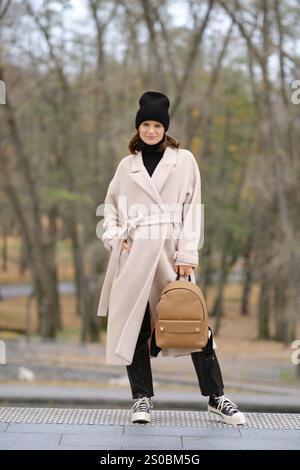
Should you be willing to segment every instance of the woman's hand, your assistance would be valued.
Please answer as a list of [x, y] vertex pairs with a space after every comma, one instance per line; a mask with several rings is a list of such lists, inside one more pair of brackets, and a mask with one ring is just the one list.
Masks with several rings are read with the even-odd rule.
[[128, 242], [129, 241], [125, 240], [122, 245], [121, 251], [123, 251], [123, 249], [127, 249], [125, 250], [130, 251], [131, 247]]
[[177, 265], [179, 266], [175, 266], [175, 270], [177, 274], [178, 273], [178, 271], [181, 276], [188, 276], [192, 273], [193, 269], [193, 267], [192, 266], [182, 265]]

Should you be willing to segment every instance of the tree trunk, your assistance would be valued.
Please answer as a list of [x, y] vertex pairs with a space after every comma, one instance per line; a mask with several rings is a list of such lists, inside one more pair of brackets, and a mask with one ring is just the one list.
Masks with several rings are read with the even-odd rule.
[[[29, 202], [30, 212], [25, 214], [17, 195], [16, 190], [10, 182], [11, 177], [7, 165], [7, 160], [4, 155], [3, 169], [8, 177], [8, 182], [4, 184], [14, 208], [18, 213], [20, 228], [25, 222], [26, 228], [26, 232], [24, 232], [29, 258], [31, 261], [33, 270], [35, 290], [38, 294], [39, 316], [39, 330], [44, 337], [55, 337], [55, 310], [53, 302], [53, 294], [51, 278], [47, 270], [48, 248], [47, 243], [44, 236], [42, 224], [42, 211], [39, 196], [36, 185], [36, 181], [33, 174], [30, 160], [24, 148], [14, 110], [7, 96], [6, 104], [4, 110], [7, 127], [14, 150], [19, 171]], [[3, 71], [0, 63], [0, 79], [3, 79]]]
[[249, 237], [244, 255], [244, 262], [245, 260], [244, 269], [244, 276], [243, 289], [241, 305], [241, 315], [245, 316], [249, 314], [249, 306], [251, 290], [253, 273], [252, 259], [251, 254], [252, 256], [252, 241], [251, 237]]
[[20, 240], [20, 248], [19, 271], [22, 276], [25, 272], [25, 271], [29, 266], [29, 262], [27, 254], [27, 250], [26, 248], [25, 241], [21, 235]]
[[68, 224], [72, 245], [72, 250], [74, 266], [74, 270], [76, 290], [76, 310], [81, 319], [81, 341], [84, 342], [87, 340], [89, 332], [88, 329], [88, 298], [87, 285], [85, 275], [85, 270], [83, 253], [77, 225], [72, 214], [68, 219]]
[[212, 270], [212, 262], [211, 243], [209, 239], [205, 247], [204, 253], [202, 254], [203, 258], [203, 267], [204, 265], [203, 278], [202, 287], [203, 293], [206, 297], [208, 295], [208, 291], [211, 284]]
[[53, 300], [55, 320], [55, 329], [62, 330], [63, 326], [62, 323], [61, 312], [58, 287], [59, 288], [58, 272], [57, 271], [56, 254], [57, 232], [56, 224], [58, 212], [56, 207], [51, 207], [49, 213], [49, 242], [48, 254], [47, 267], [49, 275], [49, 289], [51, 293]]
[[261, 286], [259, 299], [258, 314], [258, 339], [269, 339], [270, 337], [269, 323], [270, 309], [270, 300], [269, 285], [265, 276], [262, 277]]
[[217, 335], [220, 329], [221, 325], [221, 321], [224, 312], [223, 308], [223, 300], [224, 288], [226, 284], [227, 275], [228, 275], [227, 255], [227, 251], [225, 247], [224, 248], [222, 254], [221, 264], [220, 269], [220, 276], [218, 282], [218, 289], [217, 294], [214, 305], [211, 315], [216, 317], [216, 321], [214, 330], [216, 335]]
[[8, 256], [7, 237], [7, 233], [5, 228], [3, 231], [3, 236], [2, 241], [3, 239], [2, 246], [2, 269], [5, 273], [8, 269]]

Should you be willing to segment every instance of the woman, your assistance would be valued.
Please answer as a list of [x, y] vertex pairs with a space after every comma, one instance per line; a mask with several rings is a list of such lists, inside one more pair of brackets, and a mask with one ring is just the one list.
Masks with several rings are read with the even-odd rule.
[[[198, 266], [198, 249], [201, 225], [198, 216], [201, 203], [200, 174], [196, 160], [190, 151], [179, 148], [179, 143], [166, 134], [169, 126], [169, 116], [168, 111], [170, 104], [168, 97], [159, 92], [149, 91], [141, 96], [135, 122], [137, 132], [129, 144], [130, 154], [121, 160], [109, 186], [105, 200], [102, 242], [111, 254], [102, 288], [97, 315], [102, 316], [108, 315], [106, 347], [106, 363], [126, 366], [134, 404], [132, 408], [131, 422], [150, 423], [151, 396], [154, 396], [150, 359], [157, 356], [160, 351], [163, 356], [175, 356], [191, 354], [202, 395], [209, 396], [208, 410], [219, 414], [227, 424], [245, 424], [245, 417], [224, 393], [222, 376], [214, 350], [215, 346], [210, 329], [208, 345], [202, 350], [176, 349], [159, 349], [155, 343], [154, 329], [155, 321], [155, 310], [161, 291], [167, 283], [175, 280], [178, 273], [182, 276], [191, 276], [191, 281], [195, 283], [194, 269]], [[193, 228], [193, 220], [198, 221]]]

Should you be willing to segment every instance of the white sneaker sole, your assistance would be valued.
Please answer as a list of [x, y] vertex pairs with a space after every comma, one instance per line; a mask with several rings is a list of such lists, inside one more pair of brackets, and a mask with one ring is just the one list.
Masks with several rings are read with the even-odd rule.
[[134, 423], [141, 423], [139, 424], [146, 423], [150, 423], [151, 420], [150, 413], [144, 412], [135, 412], [137, 413], [133, 413], [131, 417], [131, 422]]
[[246, 419], [242, 412], [235, 413], [233, 416], [227, 416], [225, 415], [220, 411], [208, 405], [208, 411], [217, 414], [222, 417], [223, 421], [227, 424], [236, 425], [242, 425], [246, 424]]

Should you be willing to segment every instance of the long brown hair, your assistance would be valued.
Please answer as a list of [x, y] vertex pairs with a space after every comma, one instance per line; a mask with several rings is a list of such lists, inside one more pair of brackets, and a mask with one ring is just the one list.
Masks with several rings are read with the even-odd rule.
[[[144, 143], [140, 136], [138, 131], [131, 139], [128, 145], [130, 152], [134, 155], [143, 148]], [[179, 141], [170, 136], [165, 133], [164, 138], [160, 145], [159, 149], [160, 151], [164, 151], [165, 150], [167, 146], [178, 149], [180, 145]]]

